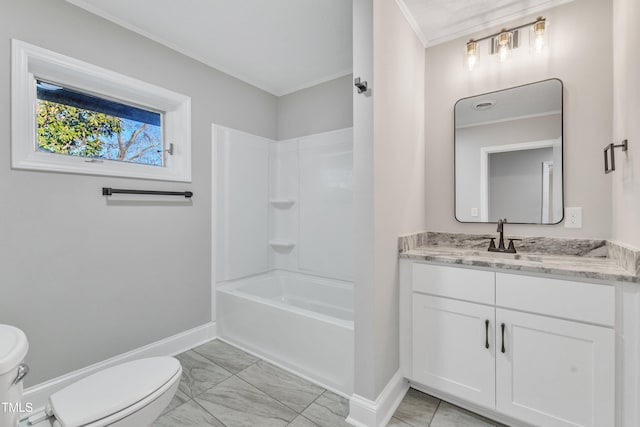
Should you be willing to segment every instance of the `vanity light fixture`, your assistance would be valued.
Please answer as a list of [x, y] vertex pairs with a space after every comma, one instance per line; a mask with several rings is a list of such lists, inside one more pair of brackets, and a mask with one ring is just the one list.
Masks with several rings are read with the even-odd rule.
[[466, 58], [468, 67], [471, 71], [477, 66], [479, 58], [479, 51], [480, 43], [486, 40], [490, 40], [490, 54], [497, 54], [501, 63], [509, 58], [511, 51], [519, 46], [522, 34], [519, 30], [529, 27], [532, 29], [533, 44], [536, 52], [541, 52], [545, 46], [546, 30], [546, 19], [543, 17], [539, 17], [534, 21], [511, 28], [504, 28], [499, 32], [480, 38], [469, 40], [466, 45]]

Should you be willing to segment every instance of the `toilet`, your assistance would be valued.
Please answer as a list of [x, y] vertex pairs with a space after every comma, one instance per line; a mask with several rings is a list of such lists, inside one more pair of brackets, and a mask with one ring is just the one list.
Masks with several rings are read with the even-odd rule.
[[[56, 427], [148, 427], [158, 417], [171, 401], [177, 390], [180, 380], [182, 369], [178, 360], [172, 357], [154, 357], [128, 362], [108, 368], [86, 377], [52, 394], [45, 408], [32, 414], [19, 426]], [[22, 400], [23, 385], [22, 380], [27, 374], [29, 370], [24, 360], [28, 350], [28, 342], [24, 333], [19, 329], [12, 326], [0, 324], [0, 427], [16, 427], [22, 415], [18, 409], [25, 410], [25, 404]]]

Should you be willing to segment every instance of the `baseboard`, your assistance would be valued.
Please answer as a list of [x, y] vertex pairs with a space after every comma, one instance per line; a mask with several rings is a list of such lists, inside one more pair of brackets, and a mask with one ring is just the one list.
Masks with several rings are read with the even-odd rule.
[[477, 414], [489, 419], [511, 427], [535, 427], [532, 425], [478, 405], [466, 401], [450, 394], [416, 383], [410, 381], [410, 387], [421, 392], [428, 394], [441, 400]]
[[37, 385], [27, 388], [24, 393], [23, 402], [31, 402], [35, 411], [45, 406], [50, 395], [82, 378], [109, 367], [129, 361], [148, 357], [161, 356], [172, 356], [183, 352], [216, 338], [217, 334], [215, 321], [205, 324], [122, 354], [69, 373]]
[[382, 427], [386, 426], [408, 390], [409, 386], [408, 382], [402, 375], [400, 371], [397, 371], [388, 383], [375, 401], [370, 400], [356, 394], [352, 395], [350, 401], [350, 410], [347, 422], [358, 427]]

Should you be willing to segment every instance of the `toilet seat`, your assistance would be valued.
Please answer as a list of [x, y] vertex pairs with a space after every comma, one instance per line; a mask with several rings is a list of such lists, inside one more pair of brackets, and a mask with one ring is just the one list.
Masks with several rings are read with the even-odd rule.
[[100, 427], [109, 425], [129, 416], [150, 404], [179, 382], [181, 371], [180, 363], [172, 357], [157, 357], [133, 361], [109, 368], [87, 377], [51, 395], [47, 411], [55, 417], [54, 426], [67, 427]]

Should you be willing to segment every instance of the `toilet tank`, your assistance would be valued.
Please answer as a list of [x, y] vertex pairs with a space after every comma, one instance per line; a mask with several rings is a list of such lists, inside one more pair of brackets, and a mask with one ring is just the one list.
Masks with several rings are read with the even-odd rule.
[[0, 426], [5, 427], [13, 427], [17, 426], [20, 418], [27, 415], [25, 406], [22, 401], [23, 384], [22, 380], [28, 371], [27, 366], [23, 363], [28, 350], [28, 342], [24, 333], [18, 328], [8, 325], [0, 324]]

